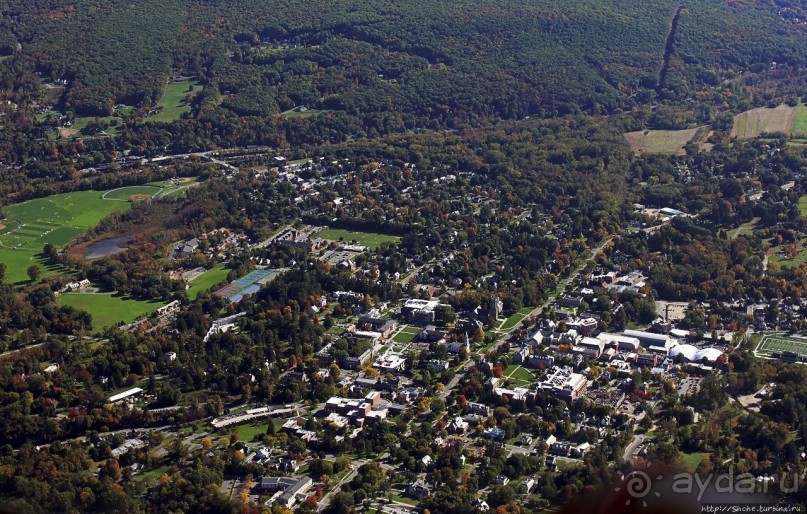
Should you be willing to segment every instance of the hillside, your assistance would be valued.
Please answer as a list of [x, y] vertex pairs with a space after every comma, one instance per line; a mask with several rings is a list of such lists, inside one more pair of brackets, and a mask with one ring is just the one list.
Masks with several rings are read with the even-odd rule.
[[[1, 73], [28, 92], [40, 78], [18, 73], [22, 70], [39, 71], [43, 80], [68, 80], [60, 106], [86, 115], [110, 115], [114, 104], [155, 105], [172, 69], [202, 77], [210, 94], [224, 95], [223, 106], [243, 115], [273, 115], [297, 105], [315, 106], [360, 115], [377, 112], [414, 116], [421, 123], [453, 124], [474, 122], [481, 117], [519, 118], [530, 115], [550, 116], [580, 111], [607, 112], [642, 100], [641, 90], [667, 90], [669, 96], [712, 85], [730, 73], [767, 66], [773, 61], [791, 66], [805, 63], [804, 28], [787, 22], [771, 7], [754, 4], [731, 6], [704, 1], [685, 2], [674, 32], [669, 31], [679, 3], [667, 0], [642, 4], [618, 0], [563, 2], [556, 0], [528, 1], [391, 2], [384, 0], [333, 2], [307, 1], [267, 2], [255, 0], [194, 3], [187, 0], [147, 1], [134, 6], [103, 0], [71, 3], [43, 0], [35, 3], [7, 0], [3, 25], [20, 40], [22, 49]], [[664, 65], [664, 84], [658, 84], [666, 49], [669, 62]]]

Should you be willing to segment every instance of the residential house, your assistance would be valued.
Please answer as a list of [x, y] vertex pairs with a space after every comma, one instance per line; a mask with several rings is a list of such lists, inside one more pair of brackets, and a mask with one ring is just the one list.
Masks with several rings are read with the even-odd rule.
[[488, 406], [482, 403], [468, 402], [467, 406], [470, 413], [488, 417], [492, 414], [492, 409]]
[[406, 494], [411, 497], [416, 499], [421, 500], [429, 496], [433, 490], [433, 486], [425, 481], [418, 479], [407, 487]]
[[506, 476], [502, 475], [498, 475], [494, 478], [493, 482], [495, 485], [506, 486], [510, 481], [510, 479]]

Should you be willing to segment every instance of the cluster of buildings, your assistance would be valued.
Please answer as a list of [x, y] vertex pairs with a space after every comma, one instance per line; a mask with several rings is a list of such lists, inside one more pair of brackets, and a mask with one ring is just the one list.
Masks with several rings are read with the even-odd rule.
[[326, 401], [324, 409], [327, 414], [326, 420], [341, 428], [350, 425], [361, 427], [366, 423], [378, 422], [386, 418], [389, 411], [389, 407], [381, 407], [381, 393], [377, 391], [372, 391], [366, 395], [363, 399], [356, 399], [337, 397], [333, 397]]
[[723, 354], [722, 350], [712, 347], [699, 348], [690, 344], [682, 344], [680, 339], [674, 336], [687, 336], [686, 332], [677, 331], [673, 334], [668, 334], [634, 330], [626, 330], [619, 334], [602, 332], [595, 336], [590, 332], [586, 335], [580, 334], [577, 329], [572, 328], [564, 332], [559, 332], [555, 323], [545, 319], [515, 353], [514, 362], [528, 367], [547, 368], [554, 364], [554, 357], [545, 353], [539, 349], [544, 343], [574, 355], [575, 363], [583, 360], [598, 361], [603, 364], [615, 367], [619, 371], [630, 371], [630, 369], [643, 367], [656, 368], [663, 363], [689, 363], [708, 364], [719, 360]]
[[260, 487], [262, 493], [267, 494], [274, 493], [266, 503], [271, 504], [277, 503], [289, 509], [306, 500], [309, 495], [308, 493], [313, 485], [313, 480], [309, 477], [262, 477]]
[[182, 259], [190, 257], [200, 246], [202, 241], [207, 241], [208, 243], [205, 254], [219, 261], [227, 260], [240, 250], [245, 248], [248, 242], [247, 236], [243, 234], [233, 233], [228, 228], [218, 228], [202, 235], [176, 244], [170, 253], [170, 258], [175, 259]]
[[89, 279], [84, 279], [79, 281], [66, 284], [61, 290], [55, 293], [56, 297], [57, 296], [62, 293], [76, 292], [85, 290], [91, 286]]

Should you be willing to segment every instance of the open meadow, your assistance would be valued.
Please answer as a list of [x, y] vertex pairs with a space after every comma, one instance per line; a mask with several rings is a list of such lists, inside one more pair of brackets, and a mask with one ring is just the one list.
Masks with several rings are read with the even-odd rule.
[[152, 121], [169, 123], [181, 118], [183, 114], [191, 110], [191, 100], [203, 89], [195, 79], [194, 81], [172, 82], [166, 85], [163, 95], [158, 103], [157, 109], [156, 113], [146, 117], [146, 121]]
[[735, 137], [739, 139], [749, 139], [757, 137], [764, 133], [773, 133], [778, 132], [790, 134], [793, 127], [796, 109], [786, 105], [781, 105], [775, 108], [758, 108], [743, 112], [734, 117], [734, 121], [731, 133], [731, 137]]
[[137, 319], [154, 311], [165, 304], [160, 302], [148, 302], [109, 293], [69, 293], [58, 296], [58, 305], [66, 305], [88, 312], [92, 317], [93, 330], [100, 330], [106, 327], [113, 326], [119, 322], [130, 323]]
[[791, 130], [792, 135], [807, 136], [807, 106], [802, 101], [795, 109]]
[[648, 130], [626, 133], [625, 137], [631, 148], [637, 155], [645, 154], [684, 155], [684, 146], [691, 142], [702, 143], [707, 139], [710, 133], [710, 129], [707, 125], [695, 128], [682, 130]]

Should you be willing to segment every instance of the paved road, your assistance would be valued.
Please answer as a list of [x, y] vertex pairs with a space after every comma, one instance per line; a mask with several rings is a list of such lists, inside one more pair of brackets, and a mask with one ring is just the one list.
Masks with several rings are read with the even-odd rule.
[[641, 446], [648, 437], [644, 435], [636, 435], [631, 443], [627, 446], [625, 451], [623, 455], [623, 460], [630, 461], [633, 455], [640, 445]]
[[350, 482], [358, 473], [358, 469], [363, 465], [370, 461], [366, 459], [358, 463], [354, 462], [353, 465], [353, 470], [340, 480], [338, 484], [325, 495], [319, 503], [317, 508], [317, 512], [321, 512], [325, 510], [330, 503], [333, 496], [335, 496], [341, 489], [344, 484]]
[[[527, 320], [539, 314], [554, 300], [556, 295], [550, 295], [542, 305], [534, 309], [510, 329], [500, 332], [505, 335], [489, 349], [496, 352], [505, 342], [509, 342], [512, 333], [523, 326]], [[565, 290], [569, 283], [579, 275], [590, 261], [594, 260], [603, 250], [606, 246], [614, 240], [617, 236], [611, 236], [602, 242], [591, 253], [570, 275], [559, 284], [557, 291], [561, 292]], [[448, 397], [464, 375], [467, 370], [475, 364], [474, 360], [469, 358], [458, 370], [454, 377], [446, 386], [440, 397], [444, 400]]]

